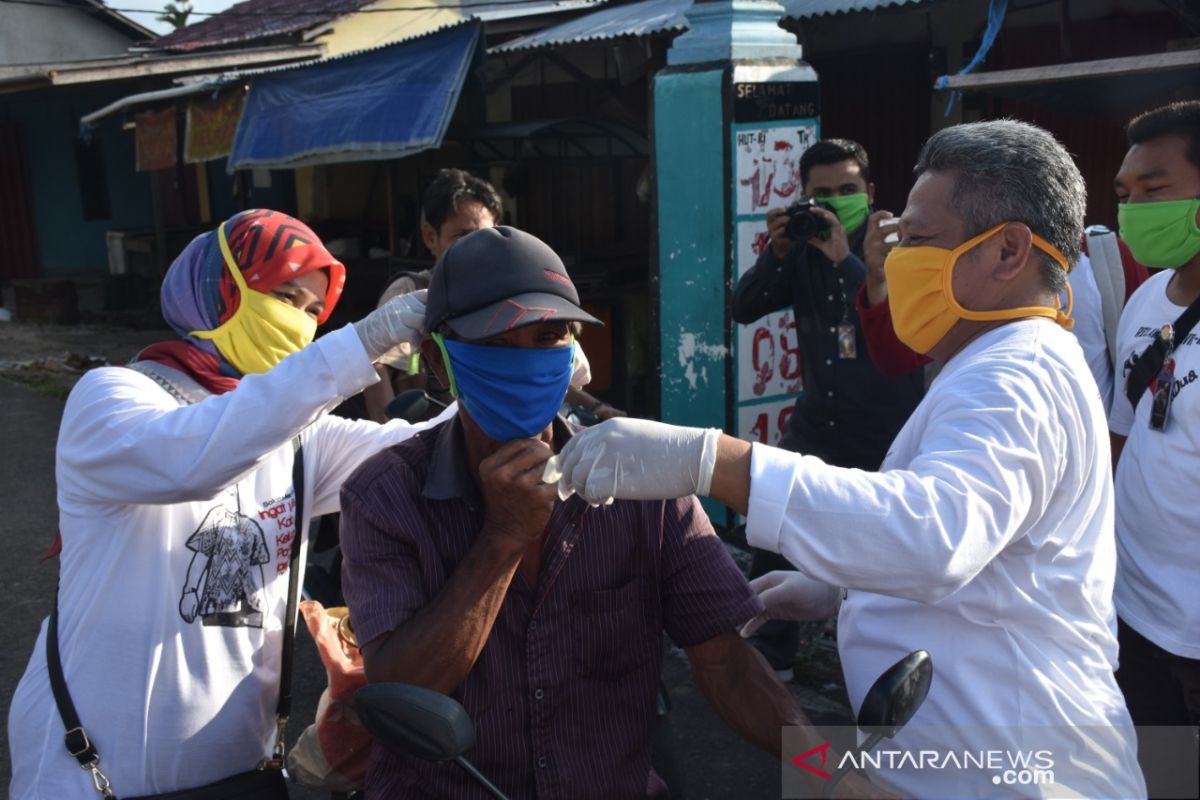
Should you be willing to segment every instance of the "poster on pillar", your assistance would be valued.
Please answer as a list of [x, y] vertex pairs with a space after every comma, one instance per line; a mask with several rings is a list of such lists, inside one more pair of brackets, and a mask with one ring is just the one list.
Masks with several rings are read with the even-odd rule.
[[801, 155], [817, 138], [816, 120], [809, 120], [807, 124], [783, 127], [735, 126], [735, 155], [736, 185], [735, 212], [738, 217], [765, 215], [769, 209], [793, 204], [801, 195], [799, 160]]
[[[768, 210], [794, 204], [802, 195], [799, 161], [805, 150], [819, 139], [817, 76], [808, 67], [736, 67], [730, 86], [732, 96], [731, 145], [734, 282], [740, 279], [770, 246], [766, 220]], [[783, 307], [747, 325], [736, 324], [734, 343], [736, 350], [734, 396], [737, 435], [743, 439], [774, 445], [780, 442], [796, 400], [803, 389], [803, 366], [790, 296]]]
[[[738, 354], [737, 395], [739, 402], [760, 401], [782, 396], [793, 398], [802, 390], [802, 368], [793, 310], [789, 308], [768, 314], [750, 325], [737, 325], [736, 344]], [[736, 268], [738, 280], [752, 267], [764, 249], [770, 246], [764, 219], [753, 221], [738, 221], [737, 236]]]
[[[803, 387], [802, 363], [793, 310], [789, 307], [766, 315], [748, 325], [737, 324], [735, 333], [736, 363], [735, 378], [738, 436], [744, 439], [772, 445], [777, 444], [786, 428], [786, 419]], [[753, 266], [765, 248], [770, 247], [764, 214], [753, 220], [740, 219], [736, 223], [735, 266], [738, 280]]]

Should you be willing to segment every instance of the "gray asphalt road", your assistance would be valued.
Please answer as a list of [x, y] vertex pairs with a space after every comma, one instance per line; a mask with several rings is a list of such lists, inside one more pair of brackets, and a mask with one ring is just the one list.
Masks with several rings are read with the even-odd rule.
[[[6, 552], [5, 601], [10, 644], [0, 650], [0, 696], [3, 700], [4, 727], [0, 729], [0, 785], [7, 786], [11, 774], [6, 723], [11, 696], [27, 662], [41, 622], [51, 607], [57, 571], [56, 561], [40, 563], [40, 558], [55, 534], [57, 519], [53, 476], [54, 446], [63, 403], [0, 379], [0, 438], [5, 456], [0, 463], [0, 531]], [[668, 718], [688, 800], [766, 800], [780, 796], [779, 762], [735, 736], [708, 705], [691, 679], [685, 662], [676, 651], [667, 657], [664, 675], [674, 706]], [[303, 631], [298, 637], [294, 714], [289, 737], [293, 739], [312, 718], [326, 678], [310, 639]], [[839, 689], [814, 690], [792, 683], [792, 692], [817, 723], [842, 724], [849, 717]], [[291, 795], [298, 800], [328, 800], [328, 793], [297, 786]]]
[[56, 528], [54, 473], [54, 445], [63, 404], [0, 379], [0, 441], [5, 455], [0, 460], [0, 537], [6, 550], [4, 588], [9, 644], [0, 650], [0, 694], [3, 702], [4, 729], [0, 731], [0, 770], [6, 787], [11, 773], [7, 733], [7, 719], [12, 693], [23, 672], [42, 620], [48, 613], [52, 603], [57, 570], [56, 563], [39, 564], [39, 559], [53, 539]]

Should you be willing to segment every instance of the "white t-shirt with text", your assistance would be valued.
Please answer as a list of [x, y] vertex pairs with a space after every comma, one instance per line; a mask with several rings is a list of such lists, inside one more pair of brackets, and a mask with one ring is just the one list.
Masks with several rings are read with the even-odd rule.
[[[155, 794], [195, 787], [253, 768], [273, 750], [290, 554], [296, 535], [312, 517], [338, 510], [340, 485], [365, 458], [421, 429], [399, 421], [385, 425], [328, 416], [324, 411], [378, 379], [356, 334], [350, 326], [326, 335], [265, 374], [246, 376], [236, 390], [183, 406], [146, 374], [122, 367], [101, 368], [85, 374], [66, 401], [55, 462], [61, 535], [59, 637], [63, 674], [81, 722], [95, 743], [103, 768], [119, 797]], [[12, 699], [9, 720], [13, 800], [68, 800], [97, 797], [91, 778], [64, 749], [64, 729], [47, 680], [44, 622], [27, 668]], [[300, 434], [305, 462], [304, 519], [297, 521], [292, 481], [293, 437]]]
[[1191, 659], [1200, 659], [1200, 487], [1200, 336], [1199, 327], [1175, 345], [1172, 399], [1164, 431], [1149, 428], [1153, 398], [1148, 387], [1134, 411], [1125, 393], [1125, 380], [1133, 357], [1141, 354], [1164, 323], [1173, 323], [1186, 309], [1169, 301], [1165, 291], [1174, 272], [1166, 271], [1155, 275], [1138, 288], [1125, 307], [1117, 330], [1121, 369], [1109, 420], [1112, 432], [1127, 437], [1116, 471], [1118, 570], [1114, 599], [1119, 616], [1133, 629], [1167, 651]]

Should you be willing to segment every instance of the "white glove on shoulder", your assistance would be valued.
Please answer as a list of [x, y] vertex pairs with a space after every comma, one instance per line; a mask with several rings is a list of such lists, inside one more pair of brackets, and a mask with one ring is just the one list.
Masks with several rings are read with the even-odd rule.
[[421, 290], [393, 298], [353, 325], [372, 363], [398, 345], [403, 344], [414, 346], [420, 341], [425, 315], [425, 298], [428, 290]]
[[758, 595], [766, 607], [765, 611], [744, 624], [740, 632], [743, 637], [752, 636], [766, 621], [777, 620], [800, 622], [822, 621], [837, 613], [841, 597], [841, 589], [815, 580], [797, 571], [783, 570], [768, 573], [751, 581], [750, 586]]
[[576, 493], [593, 505], [610, 504], [613, 499], [646, 500], [674, 499], [694, 494], [705, 495], [709, 492], [721, 431], [714, 429], [680, 427], [652, 421], [628, 418], [610, 420], [575, 434], [558, 455], [550, 459], [543, 476], [544, 483], [558, 483], [560, 498]]

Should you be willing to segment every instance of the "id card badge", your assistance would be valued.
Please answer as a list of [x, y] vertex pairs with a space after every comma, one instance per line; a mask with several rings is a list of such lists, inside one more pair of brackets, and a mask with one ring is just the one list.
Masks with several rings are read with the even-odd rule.
[[1167, 348], [1163, 364], [1156, 377], [1153, 388], [1149, 421], [1149, 426], [1152, 430], [1163, 431], [1167, 422], [1173, 393], [1175, 364], [1173, 356], [1173, 327], [1169, 324], [1163, 326], [1158, 336], [1166, 342]]
[[844, 321], [837, 326], [838, 353], [839, 359], [848, 360], [852, 360], [857, 358], [856, 336], [856, 330], [853, 324]]
[[1169, 355], [1156, 378], [1152, 398], [1152, 403], [1150, 412], [1149, 425], [1152, 430], [1163, 431], [1167, 422], [1173, 393], [1175, 361]]

